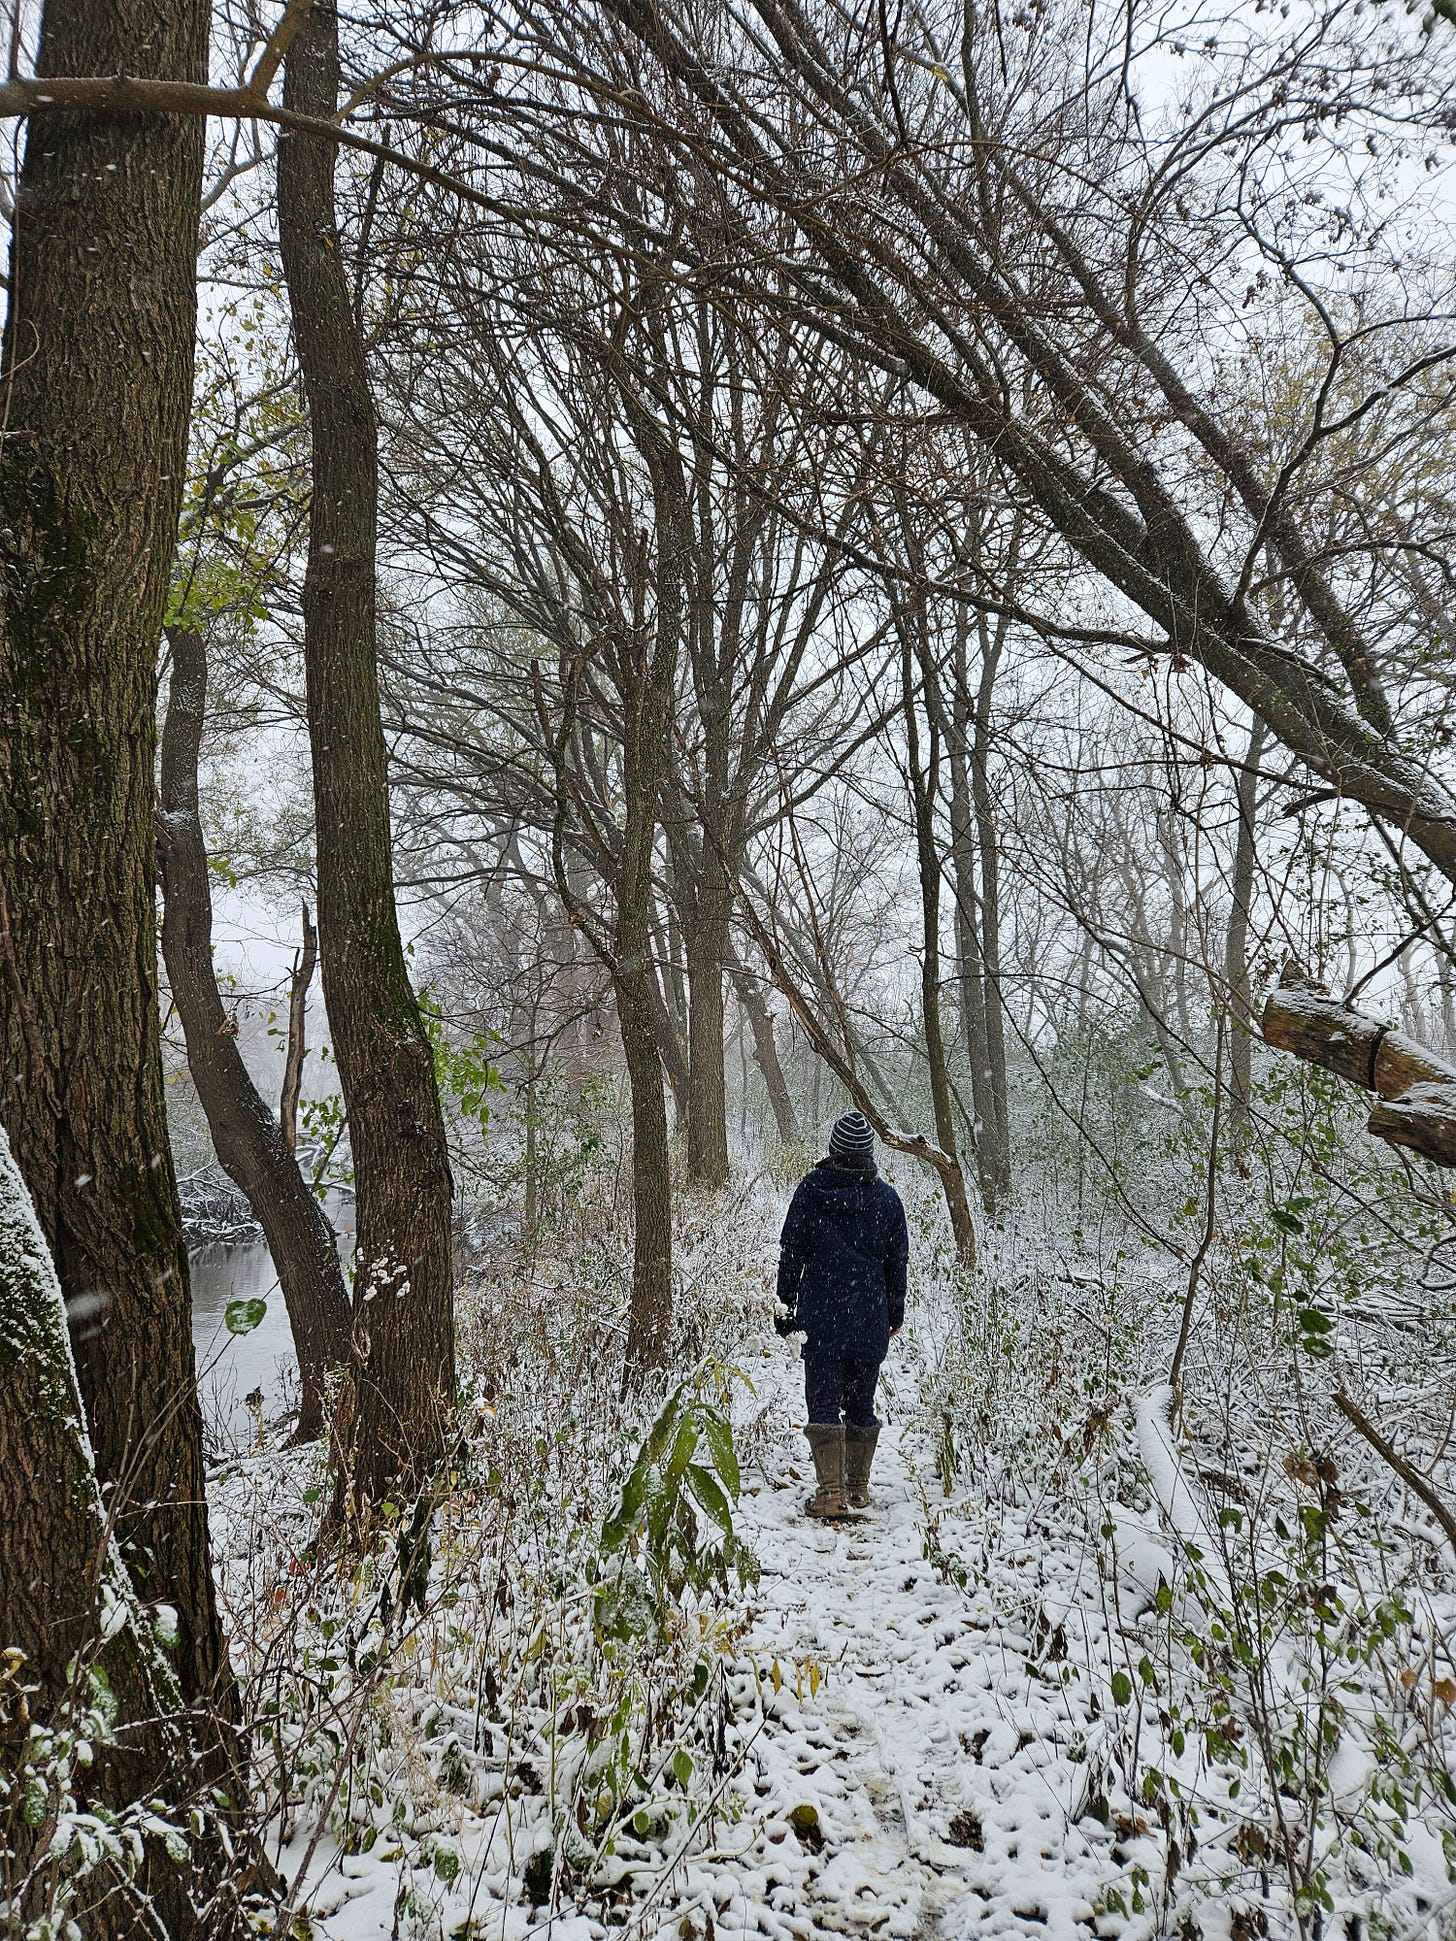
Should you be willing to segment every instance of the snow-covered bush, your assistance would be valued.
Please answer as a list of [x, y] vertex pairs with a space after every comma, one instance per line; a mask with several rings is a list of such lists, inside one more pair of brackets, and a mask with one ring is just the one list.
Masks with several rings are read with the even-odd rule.
[[[1064, 1181], [1061, 1218], [1046, 1218], [1053, 1185], [1046, 1177], [1001, 1230], [975, 1283], [942, 1283], [921, 1341], [929, 1361], [922, 1392], [926, 1460], [925, 1553], [944, 1580], [991, 1604], [1028, 1638], [1029, 1666], [1061, 1687], [1081, 1776], [1067, 1807], [1074, 1824], [1101, 1823], [1113, 1840], [1095, 1904], [1101, 1933], [1277, 1933], [1446, 1932], [1456, 1900], [1456, 1582], [1450, 1545], [1427, 1504], [1355, 1425], [1375, 1420], [1434, 1498], [1451, 1500], [1452, 1278], [1441, 1265], [1454, 1235], [1449, 1207], [1349, 1140], [1346, 1104], [1319, 1074], [1271, 1080], [1260, 1099], [1270, 1137], [1216, 1172], [1218, 1203], [1206, 1250], [1143, 1245], [1132, 1195], [1121, 1219], [1088, 1220], [1087, 1200]], [[1192, 1324], [1180, 1393], [1161, 1387], [1187, 1303]], [[1197, 1132], [1168, 1138], [1164, 1164], [1196, 1178]], [[1193, 1200], [1182, 1232], [1206, 1223], [1206, 1201]]]
[[[345, 1565], [312, 1542], [326, 1481], [319, 1458], [267, 1457], [241, 1466], [219, 1486], [219, 1544], [251, 1709], [257, 1795], [290, 1870], [316, 1874], [319, 1854], [368, 1856], [399, 1871], [404, 1912], [419, 1934], [436, 1934], [466, 1858], [476, 1894], [528, 1908], [629, 1903], [637, 1875], [656, 1876], [715, 1819], [734, 1810], [726, 1789], [741, 1756], [734, 1714], [741, 1620], [723, 1609], [728, 1588], [751, 1580], [755, 1564], [734, 1527], [740, 1477], [729, 1407], [743, 1380], [721, 1363], [702, 1362], [651, 1416], [620, 1391], [619, 1360], [601, 1351], [613, 1328], [621, 1262], [603, 1247], [539, 1260], [527, 1241], [499, 1243], [495, 1268], [462, 1294], [463, 1367], [473, 1388], [470, 1433], [432, 1499], [398, 1510], [362, 1558]], [[681, 1348], [734, 1332], [734, 1300], [717, 1315], [682, 1314]], [[729, 1249], [719, 1231], [688, 1236], [684, 1256], [704, 1273]], [[738, 1301], [763, 1295], [737, 1253]]]

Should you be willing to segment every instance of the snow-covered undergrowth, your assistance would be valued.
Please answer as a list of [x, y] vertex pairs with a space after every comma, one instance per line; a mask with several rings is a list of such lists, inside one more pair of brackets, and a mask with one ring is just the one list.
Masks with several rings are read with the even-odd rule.
[[807, 1524], [797, 1369], [766, 1323], [779, 1198], [760, 1185], [722, 1212], [689, 1217], [681, 1238], [680, 1391], [658, 1419], [615, 1393], [622, 1265], [609, 1247], [529, 1261], [504, 1249], [462, 1292], [463, 1363], [481, 1406], [429, 1526], [405, 1506], [388, 1541], [347, 1574], [309, 1551], [322, 1480], [309, 1454], [268, 1454], [227, 1467], [213, 1490], [223, 1589], [250, 1698], [258, 1784], [297, 1915], [320, 1937], [722, 1934], [1047, 1935], [1433, 1935], [1453, 1932], [1453, 1573], [1438, 1525], [1331, 1404], [1357, 1363], [1367, 1398], [1419, 1470], [1449, 1487], [1443, 1425], [1428, 1417], [1444, 1338], [1332, 1321], [1336, 1355], [1310, 1319], [1280, 1319], [1232, 1250], [1211, 1266], [1180, 1407], [1162, 1386], [1186, 1278], [1145, 1259], [1003, 1231], [973, 1287], [936, 1268], [930, 1215], [911, 1323], [886, 1372], [887, 1427], [869, 1519], [842, 1531]]

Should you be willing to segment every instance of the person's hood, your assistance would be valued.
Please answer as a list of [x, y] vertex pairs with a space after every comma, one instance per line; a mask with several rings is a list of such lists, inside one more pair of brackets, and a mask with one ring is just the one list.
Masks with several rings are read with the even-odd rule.
[[873, 1183], [878, 1177], [877, 1170], [872, 1166], [868, 1168], [847, 1168], [825, 1157], [818, 1162], [809, 1177], [819, 1186], [837, 1190], [852, 1187], [860, 1187]]

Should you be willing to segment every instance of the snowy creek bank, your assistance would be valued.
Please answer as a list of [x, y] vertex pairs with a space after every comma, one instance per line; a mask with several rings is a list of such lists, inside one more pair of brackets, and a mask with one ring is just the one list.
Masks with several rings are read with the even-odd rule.
[[[208, 1443], [214, 1454], [261, 1447], [265, 1428], [297, 1407], [297, 1363], [289, 1317], [268, 1246], [260, 1237], [195, 1245], [189, 1252], [193, 1347]], [[346, 1269], [353, 1253], [353, 1197], [331, 1193], [327, 1205]], [[252, 1308], [243, 1325], [238, 1325], [238, 1306]]]

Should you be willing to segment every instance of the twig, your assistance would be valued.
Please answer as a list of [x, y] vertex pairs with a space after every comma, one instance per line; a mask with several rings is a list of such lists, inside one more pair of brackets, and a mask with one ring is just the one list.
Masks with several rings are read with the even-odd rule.
[[1362, 1437], [1381, 1457], [1390, 1468], [1427, 1507], [1441, 1526], [1453, 1551], [1456, 1555], [1456, 1517], [1442, 1500], [1428, 1480], [1397, 1452], [1344, 1390], [1338, 1390], [1334, 1397], [1335, 1405]]
[[1217, 1178], [1223, 1092], [1223, 1056], [1227, 1014], [1221, 1009], [1218, 1016], [1217, 1037], [1214, 1058], [1214, 1089], [1206, 1181], [1207, 1204], [1204, 1230], [1191, 1261], [1179, 1332], [1168, 1380], [1176, 1394], [1179, 1387], [1182, 1366], [1190, 1335], [1202, 1267], [1216, 1235]]

